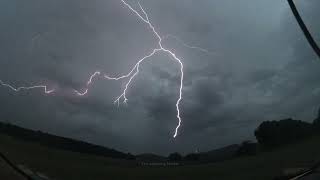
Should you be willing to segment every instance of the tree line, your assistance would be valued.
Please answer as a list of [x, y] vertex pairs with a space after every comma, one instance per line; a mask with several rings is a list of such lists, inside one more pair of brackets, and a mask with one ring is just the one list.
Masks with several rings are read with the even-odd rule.
[[[256, 129], [254, 132], [255, 137], [257, 142], [247, 141], [242, 142], [239, 146], [237, 150], [234, 154], [234, 157], [241, 156], [254, 155], [258, 153], [258, 151], [266, 151], [274, 149], [278, 147], [292, 143], [298, 142], [311, 136], [316, 135], [320, 133], [320, 108], [316, 119], [311, 123], [299, 120], [295, 120], [291, 118], [284, 119], [280, 120], [266, 121], [262, 122]], [[168, 158], [171, 161], [198, 161], [203, 155], [203, 153], [191, 153], [184, 156], [176, 152], [169, 155]]]

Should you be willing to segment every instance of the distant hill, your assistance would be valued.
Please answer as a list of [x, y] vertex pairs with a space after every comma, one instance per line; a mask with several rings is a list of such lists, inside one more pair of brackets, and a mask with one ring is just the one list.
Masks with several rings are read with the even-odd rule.
[[[31, 130], [14, 125], [0, 122], [0, 133], [3, 134], [14, 137], [21, 140], [33, 142], [52, 148], [60, 149], [64, 150], [101, 156], [122, 159], [135, 159], [141, 162], [164, 162], [169, 161], [167, 157], [162, 156], [150, 153], [145, 153], [137, 155], [136, 156], [118, 151], [113, 149], [97, 145], [92, 144], [82, 141], [76, 140], [69, 138], [52, 135], [44, 132]], [[222, 161], [233, 158], [236, 154], [237, 151], [241, 145], [235, 144], [221, 148], [213, 150], [206, 152], [202, 152], [196, 155], [200, 158], [197, 160], [193, 163], [214, 162]]]
[[39, 131], [35, 131], [27, 129], [14, 125], [0, 122], [0, 133], [8, 135], [22, 140], [34, 142], [53, 148], [71, 151], [96, 155], [107, 157], [117, 158], [124, 159], [133, 159], [136, 158], [132, 155], [128, 154], [112, 149], [101, 146], [96, 145], [85, 142], [59, 136], [53, 135]]
[[236, 156], [237, 151], [239, 150], [240, 146], [239, 144], [234, 144], [225, 147], [213, 150], [206, 152], [199, 153], [199, 160], [202, 162], [214, 162], [223, 161], [229, 159], [230, 159]]
[[145, 153], [143, 154], [136, 155], [136, 159], [139, 161], [146, 162], [165, 162], [169, 160], [166, 157], [150, 153]]
[[[196, 164], [181, 166], [150, 166], [152, 167], [138, 165], [132, 161], [111, 158], [86, 154], [76, 153], [64, 150], [59, 150], [27, 141], [22, 141], [0, 133], [0, 149], [9, 159], [17, 165], [22, 165], [29, 168], [34, 172], [38, 172], [45, 175], [51, 179], [69, 180], [72, 179], [83, 180], [94, 179], [140, 179], [138, 180], [163, 179], [167, 180], [176, 179], [206, 179], [229, 180], [270, 180], [276, 177], [281, 177], [289, 170], [303, 168], [307, 169], [320, 160], [320, 136], [311, 137], [295, 144], [289, 144], [270, 151], [261, 152], [254, 156], [243, 156], [222, 162], [201, 164]], [[10, 173], [10, 169], [6, 168], [0, 158], [0, 180], [4, 179], [16, 180], [14, 174]], [[233, 150], [232, 146], [225, 148]], [[205, 153], [211, 154], [212, 150]], [[220, 152], [215, 150], [212, 152]]]

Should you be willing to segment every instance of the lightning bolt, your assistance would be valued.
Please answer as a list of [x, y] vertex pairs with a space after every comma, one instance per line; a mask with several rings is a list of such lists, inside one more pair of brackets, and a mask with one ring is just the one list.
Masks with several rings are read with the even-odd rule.
[[201, 47], [195, 46], [190, 45], [186, 43], [176, 36], [172, 35], [173, 34], [170, 34], [163, 36], [162, 40], [163, 39], [167, 39], [171, 38], [174, 39], [184, 46], [191, 49], [195, 49], [202, 52], [209, 54], [214, 54], [214, 53], [208, 50]]
[[[127, 79], [123, 90], [121, 94], [115, 99], [114, 103], [120, 105], [120, 101], [123, 100], [122, 102], [126, 105], [128, 101], [127, 94], [128, 89], [132, 82], [135, 77], [139, 74], [140, 70], [139, 70], [141, 63], [150, 58], [159, 52], [167, 53], [171, 58], [179, 64], [180, 68], [180, 78], [179, 95], [176, 101], [176, 117], [178, 121], [177, 125], [175, 129], [173, 137], [176, 138], [177, 135], [182, 122], [180, 107], [181, 102], [183, 93], [184, 71], [184, 66], [182, 60], [176, 56], [176, 54], [170, 50], [165, 48], [162, 43], [164, 39], [172, 38], [176, 40], [184, 46], [192, 49], [196, 49], [203, 52], [207, 53], [211, 53], [210, 51], [196, 46], [191, 46], [187, 44], [174, 35], [168, 35], [161, 37], [151, 22], [148, 15], [140, 3], [138, 2], [139, 7], [142, 13], [141, 14], [125, 1], [121, 0], [122, 4], [126, 7], [142, 21], [147, 25], [157, 39], [157, 46], [159, 47], [153, 49], [152, 52], [144, 56], [140, 59], [138, 61], [127, 74], [123, 75], [115, 76], [110, 76], [105, 73], [100, 72], [102, 71], [97, 71], [91, 74], [85, 86], [82, 90], [73, 90], [74, 94], [78, 96], [84, 96], [88, 93], [91, 86], [96, 78], [103, 75], [104, 79], [117, 81]], [[28, 90], [35, 89], [39, 88], [44, 90], [44, 93], [49, 94], [55, 92], [55, 89], [48, 89], [46, 85], [39, 85], [27, 87], [15, 87], [0, 80], [0, 85], [8, 88], [16, 92], [23, 90]], [[39, 37], [35, 36], [35, 39]]]
[[48, 90], [47, 86], [45, 85], [39, 85], [27, 87], [15, 87], [9, 84], [5, 83], [1, 80], [0, 81], [0, 85], [4, 86], [16, 92], [18, 92], [22, 90], [28, 90], [40, 88], [44, 90], [44, 93], [49, 94], [55, 91], [54, 89]]
[[82, 91], [76, 90], [73, 91], [79, 96], [83, 96], [87, 94], [89, 90], [90, 85], [93, 83], [93, 79], [97, 76], [98, 76], [102, 73], [99, 71], [97, 71], [93, 73], [90, 77], [86, 84], [86, 88]]
[[120, 1], [133, 13], [148, 26], [156, 37], [157, 38], [158, 48], [153, 49], [153, 51], [149, 54], [141, 58], [135, 65], [128, 74], [121, 76], [115, 77], [111, 77], [107, 75], [104, 75], [105, 78], [111, 80], [118, 80], [126, 78], [129, 78], [122, 93], [114, 102], [118, 104], [119, 105], [120, 100], [123, 99], [123, 103], [125, 103], [126, 104], [128, 100], [126, 96], [126, 93], [133, 79], [139, 74], [139, 70], [140, 64], [157, 53], [161, 51], [168, 54], [170, 56], [176, 61], [179, 63], [180, 67], [180, 79], [179, 96], [176, 102], [176, 107], [178, 123], [175, 129], [175, 131], [173, 137], [175, 138], [177, 135], [182, 121], [180, 113], [180, 104], [182, 100], [183, 81], [184, 79], [184, 67], [182, 61], [170, 50], [163, 47], [162, 43], [162, 39], [158, 32], [155, 29], [155, 28], [152, 23], [151, 23], [147, 13], [146, 12], [139, 2], [138, 3], [139, 6], [142, 12], [145, 17], [144, 17], [130, 5], [126, 2], [123, 0]]

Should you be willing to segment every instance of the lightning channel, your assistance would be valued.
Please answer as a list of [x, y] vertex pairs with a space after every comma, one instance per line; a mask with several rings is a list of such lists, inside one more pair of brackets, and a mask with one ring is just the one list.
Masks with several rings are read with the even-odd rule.
[[40, 85], [25, 87], [24, 86], [20, 87], [15, 87], [9, 84], [5, 83], [1, 80], [0, 81], [0, 85], [1, 85], [10, 89], [16, 92], [18, 92], [22, 90], [26, 90], [37, 89], [43, 89], [45, 94], [50, 94], [54, 92], [56, 90], [52, 89], [48, 90], [47, 86], [45, 85]]
[[176, 116], [178, 120], [178, 123], [175, 129], [173, 137], [176, 138], [177, 135], [182, 122], [180, 107], [180, 104], [182, 100], [183, 83], [184, 77], [184, 67], [181, 59], [178, 58], [175, 53], [174, 53], [170, 50], [165, 48], [162, 44], [162, 39], [161, 37], [151, 22], [148, 15], [140, 3], [139, 1], [138, 3], [139, 7], [143, 14], [144, 15], [141, 14], [125, 1], [121, 0], [122, 3], [133, 13], [149, 27], [157, 39], [158, 48], [153, 49], [153, 51], [149, 54], [141, 58], [135, 65], [128, 74], [120, 76], [113, 77], [107, 76], [109, 75], [104, 75], [105, 78], [109, 80], [119, 80], [127, 78], [129, 78], [130, 79], [126, 82], [125, 87], [121, 95], [116, 98], [117, 99], [113, 102], [118, 104], [119, 107], [120, 100], [123, 99], [123, 103], [127, 103], [128, 99], [126, 95], [128, 88], [131, 84], [133, 79], [138, 75], [140, 71], [139, 70], [140, 64], [157, 53], [161, 51], [167, 54], [173, 58], [173, 59], [179, 63], [180, 67], [180, 79], [179, 96], [176, 102], [176, 112], [177, 112]]
[[91, 75], [89, 79], [86, 83], [86, 87], [85, 89], [81, 91], [77, 90], [75, 90], [73, 91], [77, 94], [75, 95], [82, 96], [83, 96], [87, 94], [89, 90], [90, 86], [93, 82], [93, 80], [96, 76], [100, 76], [101, 72], [99, 71], [94, 72], [92, 75]]
[[[101, 76], [107, 80], [115, 80], [113, 81], [126, 80], [125, 85], [121, 93], [113, 102], [119, 106], [121, 102], [127, 104], [128, 101], [127, 92], [135, 77], [139, 74], [140, 70], [140, 65], [145, 61], [149, 59], [157, 53], [162, 52], [166, 54], [179, 64], [180, 68], [180, 73], [179, 94], [176, 100], [176, 117], [178, 121], [174, 131], [173, 137], [176, 138], [177, 135], [182, 124], [182, 122], [180, 106], [183, 99], [184, 68], [183, 61], [171, 50], [164, 47], [162, 43], [164, 39], [172, 38], [182, 44], [182, 45], [191, 49], [195, 49], [207, 53], [212, 53], [208, 50], [200, 47], [194, 46], [189, 45], [177, 37], [173, 35], [166, 35], [161, 37], [156, 29], [151, 22], [147, 13], [140, 3], [138, 1], [138, 5], [140, 9], [140, 13], [124, 0], [120, 0], [124, 6], [130, 10], [130, 12], [137, 16], [143, 23], [147, 25], [150, 30], [151, 30], [157, 41], [157, 47], [153, 49], [150, 53], [143, 56], [136, 63], [127, 74], [115, 76], [111, 76], [106, 73], [100, 71], [96, 71], [90, 75], [83, 89], [79, 90], [74, 89], [73, 91], [74, 95], [79, 96], [84, 96], [88, 94], [89, 90], [96, 79]], [[0, 80], [0, 85], [8, 88], [16, 92], [23, 91], [21, 90], [42, 89], [45, 94], [50, 94], [56, 91], [55, 89], [50, 89], [45, 85], [40, 85], [25, 87], [15, 87], [11, 85]], [[39, 34], [34, 37], [32, 41], [34, 41], [41, 36]]]
[[211, 51], [201, 47], [195, 46], [190, 45], [186, 43], [182, 40], [176, 36], [172, 35], [173, 34], [169, 34], [162, 37], [164, 38], [161, 39], [165, 40], [163, 39], [170, 39], [170, 38], [174, 39], [184, 46], [191, 49], [195, 49], [202, 52], [209, 54], [214, 54], [214, 52], [211, 52]]

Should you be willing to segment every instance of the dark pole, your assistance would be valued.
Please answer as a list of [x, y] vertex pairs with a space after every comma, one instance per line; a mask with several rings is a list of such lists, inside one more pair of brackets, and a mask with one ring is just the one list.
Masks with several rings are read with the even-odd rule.
[[312, 36], [302, 19], [293, 1], [294, 0], [288, 0], [288, 2], [293, 13], [300, 27], [304, 34], [310, 45], [313, 49], [314, 51], [317, 55], [320, 60], [320, 49], [316, 42], [315, 41]]

